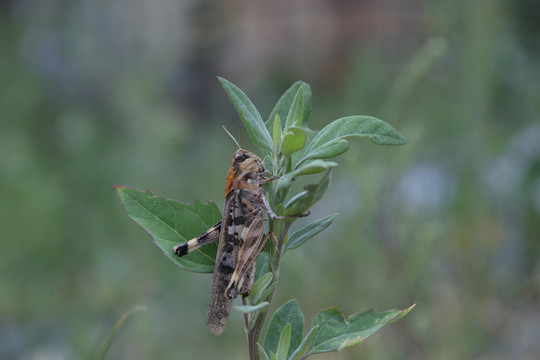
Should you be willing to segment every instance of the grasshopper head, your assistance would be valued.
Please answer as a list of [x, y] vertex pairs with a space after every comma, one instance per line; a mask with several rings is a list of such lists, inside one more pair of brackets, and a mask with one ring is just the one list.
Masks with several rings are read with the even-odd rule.
[[232, 158], [231, 165], [235, 169], [236, 174], [243, 175], [250, 173], [254, 173], [259, 174], [264, 173], [266, 170], [264, 166], [263, 161], [256, 155], [248, 151], [243, 149], [239, 149], [234, 153]]
[[263, 162], [258, 156], [244, 149], [238, 149], [233, 155], [231, 163], [231, 167], [227, 175], [225, 190], [226, 197], [232, 189], [258, 189], [260, 186], [261, 175], [266, 172]]

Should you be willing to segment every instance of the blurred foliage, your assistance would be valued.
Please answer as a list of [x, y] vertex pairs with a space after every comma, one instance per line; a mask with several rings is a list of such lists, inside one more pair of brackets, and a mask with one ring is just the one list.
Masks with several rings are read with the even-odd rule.
[[211, 277], [178, 271], [151, 243], [150, 238], [126, 218], [111, 185], [127, 184], [186, 202], [214, 200], [222, 208], [224, 180], [234, 146], [221, 129], [222, 123], [232, 130], [240, 121], [214, 76], [222, 75], [244, 88], [266, 117], [280, 94], [298, 78], [311, 84], [314, 95], [312, 121], [314, 129], [346, 114], [370, 114], [389, 122], [410, 140], [408, 145], [397, 150], [357, 141], [341, 159], [328, 192], [313, 213], [312, 220], [338, 210], [335, 224], [304, 247], [284, 257], [280, 287], [273, 300], [276, 306], [296, 296], [308, 320], [317, 313], [319, 304], [336, 305], [347, 315], [360, 308], [418, 305], [413, 314], [357, 347], [332, 355], [332, 359], [455, 359], [537, 359], [540, 355], [540, 261], [540, 82], [538, 0], [357, 1], [277, 2], [159, 0], [154, 2], [23, 0], [3, 2], [0, 8], [0, 224], [2, 243], [0, 258], [0, 359], [82, 359], [96, 353], [120, 313], [140, 303], [150, 310], [131, 317], [117, 335], [109, 351], [110, 358], [137, 359], [212, 359], [218, 352], [233, 358], [246, 358], [240, 313], [232, 316], [228, 330], [222, 337], [212, 337], [203, 323]]

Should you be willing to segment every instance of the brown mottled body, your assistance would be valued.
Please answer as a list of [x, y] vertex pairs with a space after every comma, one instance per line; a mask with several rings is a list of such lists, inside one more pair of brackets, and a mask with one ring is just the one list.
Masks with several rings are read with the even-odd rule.
[[226, 199], [222, 220], [200, 236], [185, 243], [177, 245], [172, 249], [176, 255], [182, 256], [212, 242], [219, 241], [207, 315], [207, 325], [212, 332], [217, 335], [221, 334], [225, 328], [231, 309], [232, 299], [241, 294], [245, 296], [249, 294], [253, 285], [255, 270], [256, 259], [266, 242], [267, 238], [263, 239], [264, 231], [264, 211], [269, 210], [274, 217], [265, 198], [263, 184], [269, 180], [262, 177], [266, 170], [261, 159], [249, 151], [239, 149], [233, 155], [230, 169], [227, 175], [225, 190]]

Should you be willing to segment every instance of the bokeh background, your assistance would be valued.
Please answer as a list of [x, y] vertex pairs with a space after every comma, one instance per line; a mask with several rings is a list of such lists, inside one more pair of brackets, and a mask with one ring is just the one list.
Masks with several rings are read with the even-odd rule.
[[[305, 246], [286, 255], [272, 310], [290, 298], [298, 299], [308, 322], [320, 308], [338, 305], [346, 315], [369, 308], [381, 310], [418, 304], [411, 314], [361, 344], [339, 353], [317, 355], [321, 359], [538, 359], [540, 355], [540, 4], [538, 0], [382, 0], [211, 1], [173, 0], [135, 1], [117, 0], [13, 0], [0, 3], [0, 359], [93, 359], [119, 314], [135, 305], [146, 305], [149, 311], [133, 314], [119, 331], [107, 357], [111, 359], [246, 359], [247, 355], [240, 314], [234, 313], [223, 337], [210, 335], [204, 321], [211, 276], [180, 271], [163, 256], [147, 234], [126, 217], [111, 185], [130, 185], [185, 202], [213, 200], [222, 208], [224, 178], [235, 146], [221, 128], [222, 123], [234, 132], [240, 121], [215, 76], [223, 76], [243, 88], [266, 118], [282, 92], [298, 79], [311, 83], [313, 94], [312, 128], [319, 129], [335, 118], [356, 114], [373, 115], [388, 121], [410, 140], [404, 147], [379, 147], [364, 139], [353, 139], [349, 152], [339, 157], [331, 188], [313, 211], [312, 220], [334, 212], [341, 213], [332, 226]], [[256, 151], [245, 135], [245, 147]]]

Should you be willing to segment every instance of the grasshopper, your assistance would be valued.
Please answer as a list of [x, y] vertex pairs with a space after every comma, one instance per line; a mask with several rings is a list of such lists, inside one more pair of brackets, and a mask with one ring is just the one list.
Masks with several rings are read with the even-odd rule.
[[[265, 236], [264, 213], [267, 212], [271, 219], [282, 219], [287, 217], [277, 216], [271, 208], [265, 195], [264, 184], [278, 177], [264, 177], [268, 172], [265, 167], [263, 161], [256, 155], [242, 148], [230, 133], [225, 129], [238, 146], [238, 150], [233, 154], [225, 185], [225, 202], [222, 220], [197, 237], [186, 242], [174, 246], [173, 251], [177, 256], [183, 256], [206, 245], [219, 241], [206, 320], [207, 325], [211, 332], [219, 336], [225, 329], [231, 309], [232, 300], [240, 294], [244, 296], [249, 295], [254, 282], [256, 260], [270, 236], [277, 243], [275, 236], [271, 232]], [[303, 214], [294, 217], [309, 215]]]

